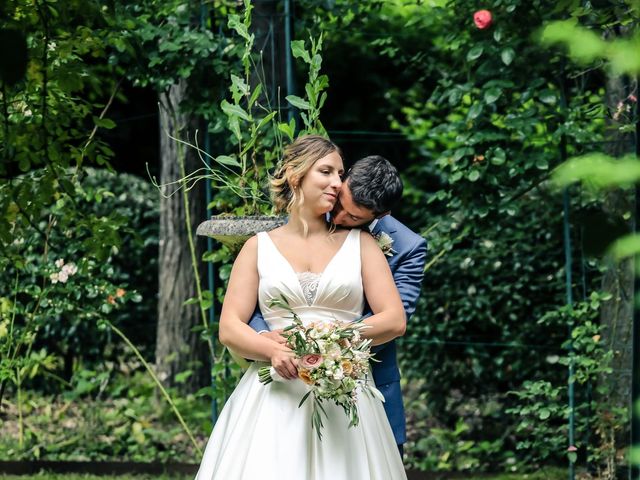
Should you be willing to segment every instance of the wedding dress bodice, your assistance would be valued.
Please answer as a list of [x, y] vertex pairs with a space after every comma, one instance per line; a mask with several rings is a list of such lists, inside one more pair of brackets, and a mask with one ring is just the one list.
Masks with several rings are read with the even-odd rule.
[[280, 307], [270, 307], [271, 300], [284, 295], [290, 306], [301, 318], [303, 322], [340, 320], [351, 321], [361, 317], [364, 306], [364, 297], [361, 276], [360, 230], [352, 229], [343, 243], [322, 272], [295, 272], [291, 265], [279, 250], [266, 232], [258, 232], [258, 258], [257, 262], [260, 279], [258, 295], [260, 309], [266, 322], [271, 330], [283, 328], [291, 324], [291, 314]]

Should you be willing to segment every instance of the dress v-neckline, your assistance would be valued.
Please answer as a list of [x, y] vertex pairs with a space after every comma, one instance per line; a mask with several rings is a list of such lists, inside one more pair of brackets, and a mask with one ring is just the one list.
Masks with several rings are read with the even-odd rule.
[[[324, 267], [321, 272], [310, 272], [320, 276], [321, 280], [327, 270], [334, 260], [344, 248], [350, 236], [354, 229], [352, 229], [347, 235], [339, 248]], [[271, 244], [275, 250], [288, 266], [291, 271], [297, 276], [298, 273], [305, 273], [303, 272], [297, 272], [293, 267], [289, 260], [282, 254], [275, 243], [270, 236], [268, 232], [265, 232], [265, 234], [268, 238]]]

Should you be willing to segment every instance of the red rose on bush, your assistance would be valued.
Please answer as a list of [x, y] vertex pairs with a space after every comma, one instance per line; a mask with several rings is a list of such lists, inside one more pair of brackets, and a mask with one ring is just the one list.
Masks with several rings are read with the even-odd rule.
[[492, 23], [492, 16], [490, 11], [486, 10], [480, 10], [474, 13], [474, 22], [477, 27], [482, 30], [488, 28]]

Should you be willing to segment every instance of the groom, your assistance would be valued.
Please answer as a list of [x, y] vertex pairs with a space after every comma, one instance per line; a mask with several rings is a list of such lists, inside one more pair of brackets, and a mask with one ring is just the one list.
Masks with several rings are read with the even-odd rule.
[[[343, 182], [337, 203], [331, 215], [334, 223], [341, 226], [367, 228], [378, 241], [386, 256], [397, 287], [404, 305], [407, 321], [415, 309], [421, 286], [426, 260], [426, 243], [424, 239], [390, 215], [391, 208], [402, 198], [403, 185], [396, 169], [389, 161], [380, 156], [368, 156], [356, 162], [348, 171]], [[371, 367], [376, 386], [382, 393], [385, 399], [384, 407], [401, 454], [406, 440], [406, 424], [400, 386], [400, 375], [398, 367], [395, 340], [372, 348], [378, 362], [372, 362]], [[258, 310], [248, 324], [257, 331], [271, 337], [277, 341], [284, 341], [278, 332], [271, 332]], [[364, 314], [369, 317], [372, 313], [367, 305]]]

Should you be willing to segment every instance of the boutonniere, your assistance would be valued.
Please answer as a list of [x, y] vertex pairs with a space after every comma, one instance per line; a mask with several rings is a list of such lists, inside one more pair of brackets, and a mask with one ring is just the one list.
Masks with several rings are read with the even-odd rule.
[[392, 248], [394, 241], [387, 233], [383, 232], [378, 232], [380, 233], [373, 235], [378, 245], [381, 249], [385, 256], [392, 257], [396, 252]]

